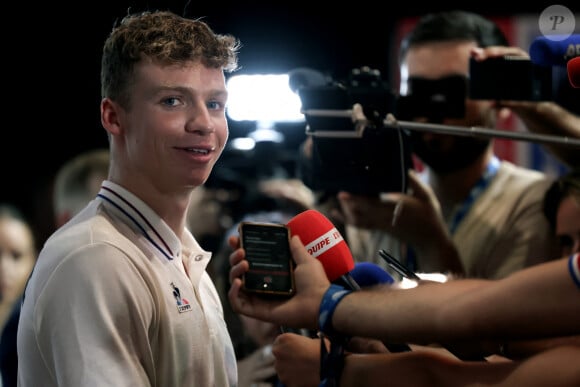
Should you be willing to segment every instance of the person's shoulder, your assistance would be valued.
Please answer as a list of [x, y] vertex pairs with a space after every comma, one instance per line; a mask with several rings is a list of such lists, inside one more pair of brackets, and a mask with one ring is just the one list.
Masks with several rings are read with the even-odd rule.
[[[124, 233], [119, 225], [104, 211], [102, 211], [100, 205], [96, 202], [86, 207], [82, 212], [78, 214], [63, 226], [58, 229], [48, 238], [40, 252], [39, 257], [65, 257], [77, 252], [82, 251], [88, 255], [93, 251], [111, 248], [127, 255], [132, 254], [135, 248], [131, 238]], [[111, 255], [112, 251], [107, 254]]]
[[518, 165], [506, 160], [502, 160], [497, 175], [497, 181], [503, 184], [507, 184], [515, 188], [519, 186], [523, 189], [529, 189], [533, 187], [538, 187], [538, 189], [545, 189], [550, 185], [553, 180], [548, 174], [542, 171]]
[[513, 162], [506, 160], [501, 160], [499, 169], [498, 174], [513, 176], [514, 178], [525, 179], [533, 181], [544, 180], [549, 176], [545, 172], [520, 165], [516, 164]]

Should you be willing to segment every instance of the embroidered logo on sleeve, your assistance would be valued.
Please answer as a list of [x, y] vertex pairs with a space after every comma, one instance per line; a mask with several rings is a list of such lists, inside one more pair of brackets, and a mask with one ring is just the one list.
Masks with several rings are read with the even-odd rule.
[[177, 310], [178, 308], [179, 313], [182, 313], [187, 312], [192, 310], [192, 308], [188, 300], [184, 298], [181, 297], [181, 294], [179, 288], [178, 288], [173, 284], [175, 283], [171, 283], [171, 287], [173, 288], [173, 295], [176, 300]]

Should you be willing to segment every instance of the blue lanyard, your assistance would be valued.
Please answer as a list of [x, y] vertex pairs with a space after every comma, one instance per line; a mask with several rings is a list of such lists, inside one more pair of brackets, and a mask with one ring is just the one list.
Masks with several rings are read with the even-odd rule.
[[495, 156], [493, 156], [480, 179], [476, 183], [469, 193], [467, 197], [461, 205], [455, 212], [449, 224], [449, 230], [452, 235], [455, 231], [460, 223], [466, 215], [473, 204], [478, 197], [487, 187], [499, 169], [500, 163], [499, 159]]

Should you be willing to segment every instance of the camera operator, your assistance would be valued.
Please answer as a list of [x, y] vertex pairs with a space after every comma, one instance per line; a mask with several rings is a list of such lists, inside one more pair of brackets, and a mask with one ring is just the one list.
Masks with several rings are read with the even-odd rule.
[[[493, 152], [493, 139], [443, 134], [427, 131], [411, 131], [412, 150], [423, 164], [424, 170], [416, 176], [410, 173], [410, 193], [389, 192], [380, 198], [343, 192], [337, 194], [344, 214], [347, 238], [357, 260], [376, 260], [377, 250], [382, 248], [392, 253], [413, 270], [423, 272], [450, 272], [456, 275], [484, 278], [501, 278], [517, 270], [558, 256], [554, 239], [542, 211], [543, 197], [552, 179], [542, 172], [524, 168], [498, 158]], [[403, 39], [400, 50], [401, 94], [418, 92], [419, 85], [435, 86], [462, 76], [467, 83], [470, 57], [482, 58], [516, 51], [508, 46], [507, 40], [496, 24], [476, 14], [459, 11], [429, 14], [421, 19], [412, 31]], [[494, 127], [510, 113], [506, 106], [512, 107], [529, 121], [536, 106], [530, 104], [466, 99], [464, 117], [444, 117], [441, 113], [400, 117], [420, 122], [473, 127]], [[572, 119], [561, 117], [563, 122], [553, 124], [574, 131]], [[540, 121], [534, 120], [533, 130], [539, 131]], [[529, 108], [525, 115], [523, 108]]]

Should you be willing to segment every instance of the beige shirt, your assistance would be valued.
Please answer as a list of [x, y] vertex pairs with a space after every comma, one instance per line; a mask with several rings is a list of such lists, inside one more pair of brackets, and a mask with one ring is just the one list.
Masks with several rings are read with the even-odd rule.
[[[542, 210], [544, 195], [552, 180], [541, 172], [520, 167], [506, 161], [501, 161], [498, 171], [487, 187], [476, 199], [459, 224], [452, 237], [457, 248], [468, 277], [491, 278], [500, 278], [522, 268], [548, 260], [559, 258], [552, 232]], [[386, 263], [377, 255], [377, 250], [383, 248], [400, 259], [400, 243], [386, 232], [357, 230], [349, 226], [346, 232], [348, 242], [356, 261], [372, 261], [387, 269]], [[421, 272], [421, 264], [419, 260], [417, 271]]]

